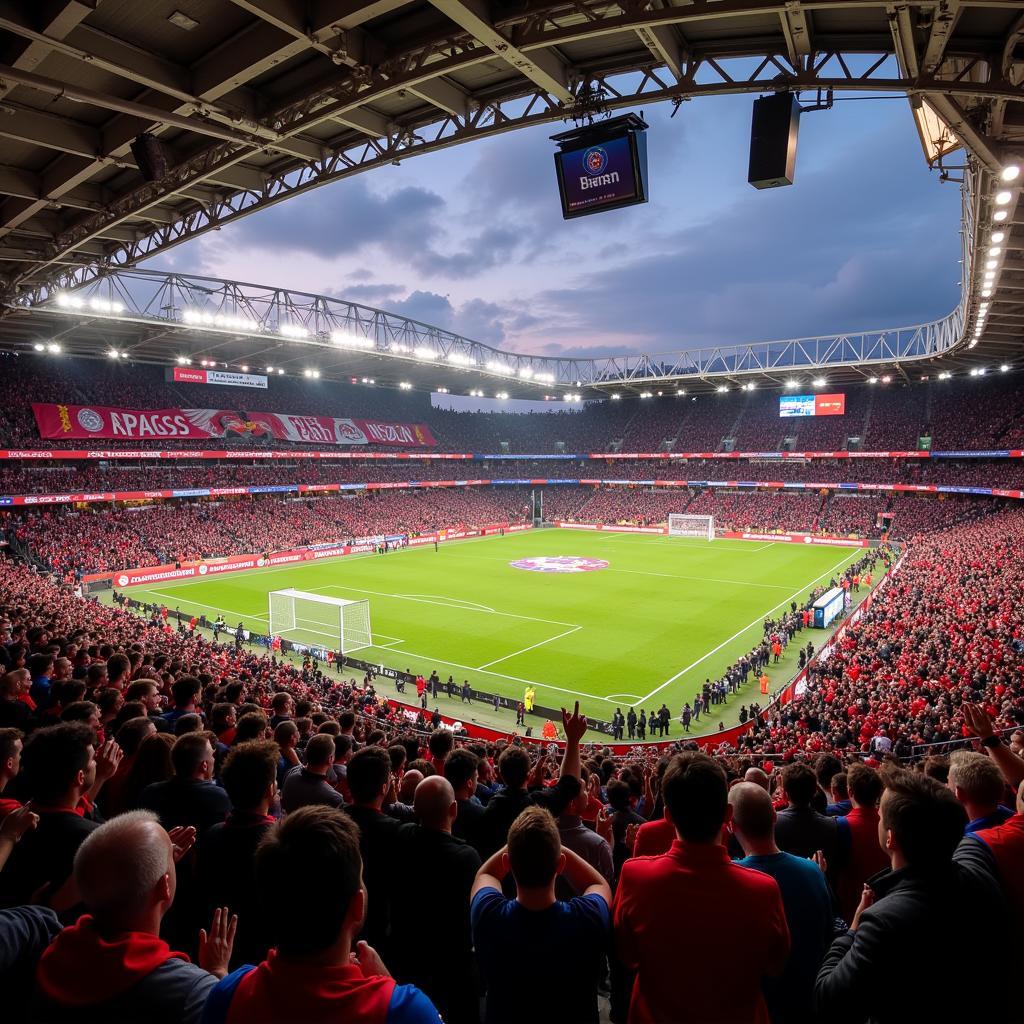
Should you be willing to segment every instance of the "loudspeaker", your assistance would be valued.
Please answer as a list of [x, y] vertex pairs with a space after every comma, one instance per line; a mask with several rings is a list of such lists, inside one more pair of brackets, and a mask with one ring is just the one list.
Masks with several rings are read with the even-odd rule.
[[753, 106], [748, 182], [758, 189], [778, 187], [792, 184], [794, 179], [799, 122], [801, 108], [796, 96], [790, 93], [780, 93], [755, 100]]
[[151, 133], [142, 133], [130, 145], [130, 149], [142, 176], [146, 181], [156, 181], [166, 176], [168, 169], [167, 156], [159, 139]]

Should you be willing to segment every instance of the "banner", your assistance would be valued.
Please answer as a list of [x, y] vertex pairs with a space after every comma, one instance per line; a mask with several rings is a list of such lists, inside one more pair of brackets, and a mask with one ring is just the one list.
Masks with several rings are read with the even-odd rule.
[[351, 445], [381, 444], [408, 447], [433, 447], [437, 443], [427, 425], [265, 412], [244, 412], [222, 409], [175, 409], [135, 410], [110, 407], [33, 403], [32, 408], [41, 437], [48, 439], [108, 438], [137, 440], [160, 439], [207, 439], [233, 436], [277, 439], [300, 443]]
[[196, 369], [180, 367], [167, 369], [167, 378], [171, 381], [181, 383], [195, 383], [268, 389], [268, 378], [264, 375], [241, 373], [216, 370]]
[[206, 439], [217, 436], [225, 436], [228, 432], [243, 433], [239, 414], [221, 410], [186, 410], [178, 409], [134, 410], [108, 407], [33, 403], [32, 408], [41, 437], [49, 439], [78, 438], [110, 438], [140, 440], [155, 439]]

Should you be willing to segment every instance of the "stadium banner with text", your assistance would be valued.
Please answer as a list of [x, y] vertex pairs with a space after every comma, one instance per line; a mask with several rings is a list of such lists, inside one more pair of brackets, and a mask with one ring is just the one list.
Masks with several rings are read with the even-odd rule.
[[682, 462], [689, 460], [734, 460], [747, 459], [784, 461], [796, 459], [802, 461], [829, 459], [1024, 459], [1024, 449], [975, 451], [791, 452], [641, 453], [583, 453], [568, 455], [536, 454], [497, 455], [484, 453], [386, 452], [353, 452], [338, 450], [217, 449], [203, 450], [122, 449], [98, 450], [70, 449], [0, 449], [0, 460], [22, 460], [26, 461], [116, 459], [146, 460], [153, 459], [273, 459], [394, 460], [551, 461], [558, 460], [593, 461], [669, 459]]
[[408, 447], [433, 447], [437, 443], [427, 425], [345, 418], [217, 409], [165, 409], [145, 410], [49, 403], [33, 403], [32, 407], [41, 438], [49, 439], [108, 438], [138, 440], [165, 439], [207, 439], [234, 436], [271, 437], [292, 442], [349, 445], [381, 444]]
[[179, 383], [197, 383], [215, 385], [244, 387], [264, 389], [268, 389], [268, 379], [266, 375], [250, 374], [217, 370], [197, 369], [182, 367], [167, 368], [166, 375], [168, 381]]

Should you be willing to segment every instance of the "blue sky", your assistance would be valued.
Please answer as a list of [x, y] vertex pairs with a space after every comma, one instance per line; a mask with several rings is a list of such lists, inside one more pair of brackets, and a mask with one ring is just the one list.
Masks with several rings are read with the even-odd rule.
[[957, 303], [959, 287], [959, 192], [927, 170], [906, 99], [837, 102], [834, 109], [802, 117], [795, 186], [759, 192], [746, 183], [752, 96], [730, 96], [685, 102], [673, 120], [666, 104], [642, 109], [649, 121], [650, 203], [568, 222], [561, 219], [549, 139], [562, 125], [542, 126], [411, 159], [316, 190], [179, 247], [151, 266], [331, 294], [415, 317], [498, 346], [543, 354], [603, 355], [630, 351], [667, 352], [692, 347], [905, 325], [943, 316]]

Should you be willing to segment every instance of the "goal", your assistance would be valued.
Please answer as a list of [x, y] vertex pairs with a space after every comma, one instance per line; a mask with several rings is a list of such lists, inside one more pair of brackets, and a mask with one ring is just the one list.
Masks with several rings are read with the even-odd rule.
[[673, 536], [682, 536], [697, 537], [712, 541], [715, 537], [714, 517], [706, 515], [670, 514], [668, 522], [668, 535]]
[[317, 594], [288, 589], [269, 593], [269, 628], [272, 636], [278, 636], [300, 647], [336, 650], [346, 655], [373, 645], [368, 600], [351, 600], [325, 597]]

